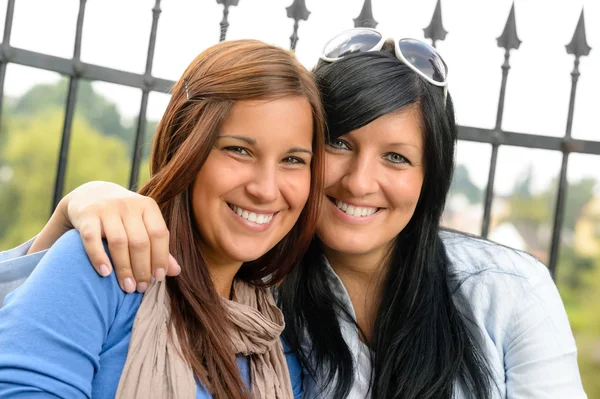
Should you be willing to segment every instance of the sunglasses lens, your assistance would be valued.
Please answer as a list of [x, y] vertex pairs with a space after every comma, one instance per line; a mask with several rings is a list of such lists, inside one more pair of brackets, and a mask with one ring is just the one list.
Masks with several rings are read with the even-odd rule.
[[367, 30], [356, 29], [342, 33], [330, 41], [324, 48], [323, 55], [328, 58], [336, 59], [353, 53], [366, 52], [372, 50], [380, 41], [382, 37], [378, 32]]
[[428, 77], [436, 82], [443, 83], [446, 81], [447, 73], [447, 66], [437, 51], [431, 46], [426, 43], [417, 40], [409, 39], [403, 39], [398, 42], [400, 50], [405, 59], [409, 63]]

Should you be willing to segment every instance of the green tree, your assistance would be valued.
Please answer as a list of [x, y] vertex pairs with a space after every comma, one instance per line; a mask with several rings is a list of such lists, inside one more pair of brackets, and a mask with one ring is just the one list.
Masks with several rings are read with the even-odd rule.
[[[76, 108], [76, 113], [85, 118], [92, 127], [103, 134], [117, 137], [130, 145], [133, 138], [132, 129], [122, 126], [121, 117], [115, 104], [95, 92], [91, 83], [86, 80], [79, 80]], [[67, 79], [62, 79], [55, 84], [40, 84], [33, 87], [19, 99], [11, 110], [15, 116], [25, 116], [29, 117], [49, 109], [57, 110], [62, 114], [66, 103], [68, 87]]]
[[531, 198], [531, 188], [533, 177], [533, 166], [530, 164], [527, 169], [517, 180], [513, 188], [512, 196], [516, 196], [522, 198]]
[[[532, 167], [529, 167], [522, 177], [516, 182], [509, 200], [510, 204], [511, 210], [508, 220], [515, 222], [523, 222], [539, 226], [543, 224], [551, 224], [553, 220], [557, 193], [558, 189], [558, 178], [554, 178], [542, 192], [536, 193], [532, 193], [531, 189], [532, 175]], [[595, 179], [591, 178], [584, 178], [574, 182], [568, 182], [566, 193], [566, 201], [565, 212], [563, 218], [563, 229], [573, 231], [577, 222], [581, 216], [582, 210], [585, 206], [593, 197], [597, 183]]]
[[[49, 109], [34, 118], [16, 121], [8, 134], [6, 144], [1, 150], [4, 162], [0, 167], [10, 168], [12, 176], [9, 180], [3, 183], [0, 204], [0, 220], [7, 222], [0, 234], [0, 248], [9, 248], [32, 237], [43, 227], [50, 213], [52, 195], [54, 187], [60, 135], [49, 132], [60, 132], [62, 125], [62, 113], [57, 109]], [[111, 181], [121, 184], [126, 183], [130, 165], [127, 147], [121, 140], [104, 136], [90, 126], [84, 118], [76, 117], [73, 124], [73, 131], [68, 160], [65, 189], [69, 191], [83, 183], [95, 179]]]
[[[597, 184], [596, 180], [592, 178], [584, 178], [576, 182], [569, 184], [566, 195], [566, 201], [567, 205], [565, 211], [563, 227], [570, 230], [574, 230], [576, 224], [579, 219], [586, 204], [593, 198]], [[558, 186], [556, 179], [553, 183], [554, 186]]]

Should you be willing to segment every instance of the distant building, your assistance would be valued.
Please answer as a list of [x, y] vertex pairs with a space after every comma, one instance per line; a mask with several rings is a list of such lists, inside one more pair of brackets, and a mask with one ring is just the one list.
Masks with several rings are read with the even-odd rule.
[[483, 215], [483, 207], [482, 203], [471, 204], [466, 195], [459, 193], [452, 194], [448, 197], [442, 219], [442, 226], [475, 235], [480, 235]]

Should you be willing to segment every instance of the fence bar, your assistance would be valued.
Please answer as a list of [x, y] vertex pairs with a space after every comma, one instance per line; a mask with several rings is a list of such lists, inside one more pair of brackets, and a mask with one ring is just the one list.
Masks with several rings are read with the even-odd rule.
[[600, 142], [560, 137], [553, 137], [540, 135], [511, 132], [504, 131], [498, 132], [492, 129], [488, 129], [465, 126], [458, 126], [458, 139], [466, 141], [484, 143], [496, 143], [499, 145], [505, 145], [535, 149], [539, 149], [555, 151], [562, 151], [566, 145], [571, 153], [576, 153], [596, 155], [600, 155]]
[[[10, 50], [11, 57], [10, 62], [15, 64], [27, 66], [54, 72], [68, 76], [73, 76], [77, 74], [80, 78], [96, 81], [100, 81], [125, 86], [142, 89], [148, 87], [148, 82], [146, 82], [144, 74], [138, 74], [81, 62], [78, 63], [80, 69], [76, 73], [74, 69], [74, 63], [72, 59], [67, 59], [35, 52], [23, 49], [11, 47]], [[175, 81], [159, 78], [154, 78], [150, 85], [152, 91], [167, 93], [173, 85]]]
[[[549, 267], [551, 275], [555, 277], [560, 247], [560, 240], [567, 193], [567, 173], [569, 153], [571, 149], [567, 146], [563, 146], [563, 155], [555, 210]], [[591, 49], [587, 44], [585, 32], [584, 13], [582, 10], [572, 41], [566, 47], [567, 53], [575, 55], [574, 68], [571, 74], [572, 81], [567, 122], [565, 137], [568, 140], [571, 136], [577, 85], [580, 74], [579, 69], [580, 57], [588, 55]]]
[[15, 4], [15, 0], [9, 0], [7, 5], [3, 41], [0, 47], [0, 126], [2, 119], [2, 113], [4, 94], [4, 85], [7, 65], [11, 57], [10, 39], [11, 35]]
[[80, 0], [80, 5], [77, 22], [76, 31], [76, 36], [74, 48], [73, 65], [74, 72], [70, 79], [69, 88], [67, 99], [59, 156], [59, 160], [57, 169], [52, 207], [51, 213], [55, 209], [62, 197], [64, 186], [69, 147], [72, 130], [72, 124], [75, 110], [77, 93], [79, 78], [79, 73], [82, 69], [80, 61], [82, 34], [86, 0]]
[[[513, 2], [503, 33], [497, 40], [498, 46], [505, 49], [504, 62], [502, 66], [502, 81], [498, 104], [496, 123], [494, 131], [500, 133], [502, 123], [508, 74], [510, 69], [510, 50], [519, 48], [521, 41], [518, 37], [516, 29], [515, 7]], [[490, 165], [484, 203], [484, 210], [482, 224], [482, 236], [487, 237], [489, 232], [492, 204], [494, 193], [494, 187], [499, 145], [498, 141], [492, 141], [492, 152], [490, 161]], [[495, 137], [498, 134], [494, 133]]]
[[[141, 150], [143, 145], [146, 126], [147, 124], [146, 117], [150, 88], [148, 86], [143, 89], [139, 115], [138, 120], [136, 134], [132, 151], [132, 164], [129, 182], [129, 188], [133, 190], [137, 189], [140, 165], [142, 154]], [[153, 19], [149, 42], [145, 72], [144, 77], [144, 81], [150, 83], [153, 79], [151, 75], [157, 34], [158, 20], [161, 12], [160, 5], [160, 0], [156, 0], [155, 6], [152, 10], [153, 15]]]
[[217, 4], [221, 4], [224, 6], [223, 11], [223, 18], [220, 24], [220, 41], [225, 41], [227, 32], [229, 25], [228, 21], [229, 7], [232, 6], [237, 6], [240, 0], [217, 0]]
[[298, 33], [299, 21], [302, 20], [306, 21], [310, 15], [310, 11], [308, 11], [305, 4], [305, 0], [294, 0], [292, 4], [286, 8], [288, 18], [294, 18], [294, 26], [292, 35], [290, 37], [290, 49], [294, 52], [299, 38]]

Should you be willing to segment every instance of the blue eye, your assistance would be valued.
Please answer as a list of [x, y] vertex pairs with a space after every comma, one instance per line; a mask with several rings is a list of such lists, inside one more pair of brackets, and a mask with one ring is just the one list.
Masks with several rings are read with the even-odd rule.
[[403, 156], [399, 154], [395, 153], [388, 153], [383, 157], [387, 160], [394, 164], [400, 164], [409, 163], [409, 161]]
[[328, 146], [334, 149], [339, 150], [349, 150], [349, 146], [348, 143], [343, 140], [339, 139], [333, 139], [329, 141]]

